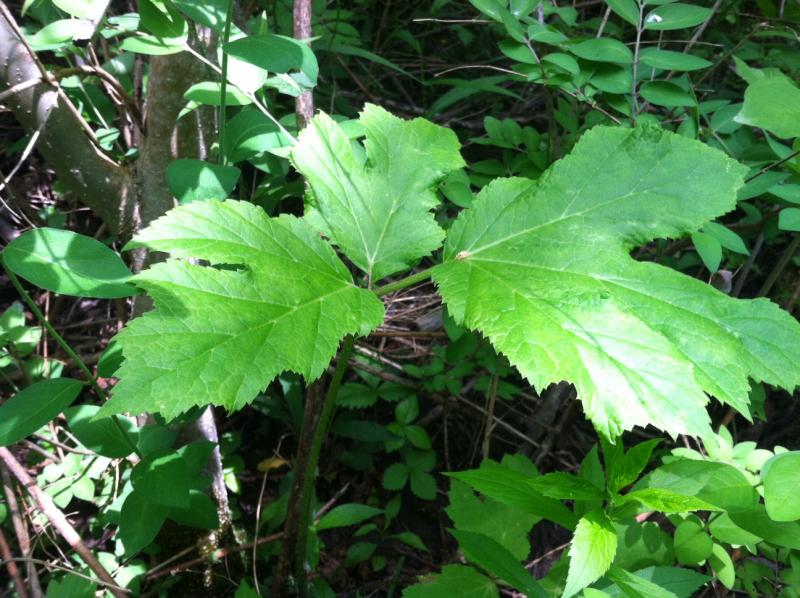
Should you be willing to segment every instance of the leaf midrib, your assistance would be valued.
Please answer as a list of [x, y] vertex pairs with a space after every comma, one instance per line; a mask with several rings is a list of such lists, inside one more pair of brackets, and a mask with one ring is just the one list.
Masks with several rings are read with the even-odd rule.
[[[593, 179], [593, 175], [586, 174], [583, 185], [574, 191], [570, 200], [560, 215], [552, 220], [546, 221], [510, 234], [475, 249], [475, 245], [480, 242], [480, 238], [476, 239], [467, 250], [470, 257], [520, 236], [528, 234], [546, 227], [573, 219], [587, 214], [598, 209], [603, 208], [642, 192], [639, 188], [659, 162], [654, 161], [647, 173], [642, 176], [632, 190], [622, 195], [616, 196], [604, 202], [593, 204], [584, 210], [569, 214], [565, 214], [572, 206], [586, 187]], [[500, 210], [490, 225], [484, 228], [483, 235], [497, 222], [505, 211], [525, 199], [524, 193], [521, 194]], [[550, 190], [545, 187], [536, 187], [529, 201], [534, 201], [541, 194], [545, 194]], [[701, 163], [698, 160], [688, 177], [693, 175]], [[595, 173], [602, 169], [598, 166]], [[650, 191], [656, 195], [661, 195], [654, 191]]]

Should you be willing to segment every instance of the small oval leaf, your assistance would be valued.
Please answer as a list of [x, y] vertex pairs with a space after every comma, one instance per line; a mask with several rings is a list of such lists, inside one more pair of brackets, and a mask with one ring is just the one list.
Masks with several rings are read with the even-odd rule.
[[43, 289], [66, 295], [105, 299], [128, 297], [137, 293], [137, 289], [127, 282], [132, 275], [118, 254], [96, 239], [65, 230], [50, 228], [39, 228], [25, 232], [10, 243], [2, 253], [6, 265], [16, 274]]
[[64, 378], [42, 380], [20, 391], [0, 407], [0, 446], [7, 446], [25, 438], [53, 419], [74, 401], [78, 396], [83, 386], [82, 382], [74, 379]]

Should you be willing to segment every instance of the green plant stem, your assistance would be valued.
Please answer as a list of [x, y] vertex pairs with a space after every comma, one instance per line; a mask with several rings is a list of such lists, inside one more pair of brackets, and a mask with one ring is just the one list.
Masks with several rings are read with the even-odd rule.
[[355, 344], [354, 336], [348, 336], [345, 340], [339, 354], [337, 363], [325, 397], [323, 407], [314, 430], [308, 460], [307, 468], [300, 499], [300, 507], [295, 558], [295, 577], [300, 596], [304, 598], [308, 595], [307, 578], [305, 567], [308, 541], [308, 527], [310, 519], [311, 502], [314, 494], [314, 486], [321, 448], [326, 436], [335, 408], [336, 399]]
[[373, 292], [379, 297], [383, 296], [396, 291], [401, 290], [430, 278], [434, 267], [430, 267], [413, 274], [394, 282], [373, 289]]
[[[14, 272], [8, 267], [0, 253], [0, 260], [12, 284], [34, 315], [41, 323], [51, 336], [80, 369], [95, 392], [101, 400], [107, 400], [106, 394], [89, 368], [47, 319], [28, 293], [21, 284]], [[117, 415], [112, 415], [111, 419], [120, 431], [126, 443], [141, 460], [145, 458], [128, 434]]]
[[228, 162], [225, 153], [226, 118], [228, 57], [225, 47], [229, 40], [231, 30], [233, 7], [233, 0], [228, 0], [226, 14], [226, 18], [224, 26], [222, 44], [220, 95], [219, 146], [219, 164], [224, 165]]

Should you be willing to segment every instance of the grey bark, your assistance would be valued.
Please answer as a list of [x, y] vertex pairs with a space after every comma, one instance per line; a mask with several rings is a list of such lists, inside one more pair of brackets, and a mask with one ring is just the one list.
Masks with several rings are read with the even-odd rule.
[[[174, 159], [180, 157], [207, 158], [209, 142], [215, 135], [212, 109], [200, 109], [178, 120], [179, 113], [186, 103], [182, 96], [191, 85], [207, 78], [206, 68], [188, 52], [150, 58], [144, 129], [135, 171], [130, 171], [109, 159], [96, 144], [92, 131], [65, 95], [50, 80], [48, 74], [25, 43], [13, 18], [4, 2], [0, 2], [0, 93], [27, 81], [38, 80], [42, 82], [11, 94], [5, 102], [28, 132], [41, 131], [37, 148], [62, 182], [109, 227], [110, 232], [127, 237], [174, 207], [174, 201], [166, 181], [166, 167]], [[216, 443], [208, 468], [213, 480], [212, 493], [218, 508], [222, 528], [229, 527], [231, 518], [227, 494], [222, 475], [222, 463], [213, 411], [209, 406], [187, 435], [195, 439], [201, 438]], [[214, 54], [215, 42], [212, 32], [198, 29], [199, 45], [206, 54]], [[141, 270], [147, 261], [154, 261], [155, 256], [147, 257], [140, 251], [134, 258], [133, 270]], [[146, 299], [135, 304], [133, 313], [141, 313], [151, 306]]]
[[179, 113], [186, 103], [182, 96], [190, 86], [206, 78], [206, 72], [202, 64], [187, 52], [152, 57], [150, 61], [150, 73], [146, 98], [145, 132], [141, 144], [137, 168], [142, 200], [140, 211], [141, 225], [145, 226], [176, 205], [166, 183], [166, 166], [173, 160], [180, 157], [203, 158], [207, 155], [206, 140], [213, 137], [213, 121], [208, 110], [201, 109], [178, 120]]
[[71, 192], [106, 224], [112, 233], [124, 236], [132, 230], [136, 207], [136, 194], [133, 176], [127, 169], [109, 159], [96, 144], [91, 131], [64, 93], [52, 83], [20, 36], [17, 26], [5, 3], [0, 1], [0, 93], [31, 80], [42, 80], [42, 82], [10, 95], [4, 102], [28, 132], [41, 131], [36, 148]]
[[[204, 66], [188, 52], [152, 57], [146, 98], [145, 129], [140, 149], [137, 170], [142, 200], [140, 210], [141, 226], [145, 226], [171, 209], [176, 204], [166, 182], [166, 166], [175, 158], [207, 158], [210, 141], [215, 136], [213, 113], [210, 108], [200, 108], [178, 120], [179, 113], [185, 105], [184, 94], [190, 86], [207, 78], [208, 74]], [[200, 418], [182, 433], [192, 440], [204, 439], [216, 445], [206, 468], [212, 480], [212, 495], [216, 503], [222, 530], [228, 529], [232, 523], [227, 491], [224, 483], [222, 462], [213, 410], [209, 405]], [[213, 52], [214, 40], [210, 32], [201, 29], [198, 34], [204, 43], [197, 49], [207, 54]], [[136, 311], [143, 312], [147, 305], [138, 305]], [[140, 256], [137, 266], [141, 267], [145, 256]], [[157, 256], [150, 256], [149, 261], [157, 260]]]

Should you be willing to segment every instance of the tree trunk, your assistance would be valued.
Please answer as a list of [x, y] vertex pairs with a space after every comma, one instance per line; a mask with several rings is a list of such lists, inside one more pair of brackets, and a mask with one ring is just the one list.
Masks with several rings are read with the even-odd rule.
[[[4, 101], [30, 135], [39, 131], [39, 138], [36, 147], [64, 184], [82, 203], [91, 208], [94, 214], [103, 220], [113, 234], [125, 236], [131, 232], [135, 224], [136, 190], [132, 173], [106, 156], [98, 146], [91, 130], [70, 101], [57, 85], [49, 82], [49, 77], [22, 38], [14, 20], [5, 3], [0, 1], [0, 93], [20, 85], [20, 90], [10, 94]], [[38, 80], [42, 82], [23, 88], [25, 83]]]
[[[63, 92], [49, 82], [50, 78], [22, 37], [5, 3], [0, 2], [0, 92], [20, 86], [4, 100], [28, 133], [40, 132], [37, 148], [62, 182], [107, 225], [112, 233], [127, 237], [174, 207], [174, 200], [166, 183], [166, 166], [177, 157], [206, 158], [215, 133], [213, 111], [209, 108], [201, 108], [178, 120], [179, 113], [186, 103], [182, 96], [190, 86], [207, 78], [207, 68], [188, 52], [151, 57], [146, 99], [146, 116], [136, 169], [132, 172], [109, 159], [96, 144], [92, 131]], [[223, 535], [230, 530], [231, 515], [222, 474], [221, 454], [217, 445], [207, 468], [212, 477], [212, 495], [217, 504]], [[207, 440], [218, 444], [218, 437], [213, 411], [210, 406], [195, 424], [182, 432], [188, 440]], [[197, 28], [202, 52], [213, 55], [216, 40], [210, 31]], [[147, 262], [158, 258], [139, 251], [132, 262], [134, 271], [141, 270]], [[134, 306], [134, 314], [145, 312], [151, 305], [148, 301], [139, 299]]]

